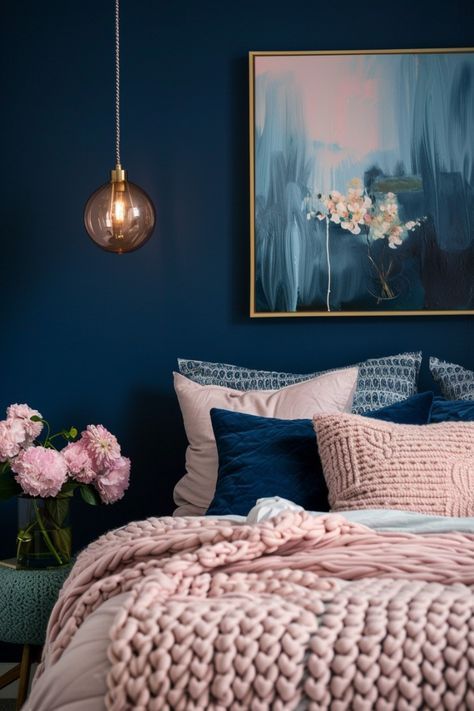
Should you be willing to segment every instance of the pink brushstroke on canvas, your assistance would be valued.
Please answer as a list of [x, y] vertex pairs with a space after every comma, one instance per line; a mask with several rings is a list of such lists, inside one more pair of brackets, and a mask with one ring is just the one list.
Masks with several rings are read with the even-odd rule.
[[377, 101], [380, 94], [380, 86], [377, 77], [368, 78], [365, 58], [354, 56], [333, 56], [310, 55], [306, 56], [281, 56], [255, 57], [255, 73], [257, 78], [267, 73], [274, 75], [291, 75], [303, 98], [305, 123], [310, 138], [314, 141], [321, 141], [328, 144], [338, 144], [344, 152], [350, 154], [358, 159], [379, 148], [381, 143], [381, 131]]

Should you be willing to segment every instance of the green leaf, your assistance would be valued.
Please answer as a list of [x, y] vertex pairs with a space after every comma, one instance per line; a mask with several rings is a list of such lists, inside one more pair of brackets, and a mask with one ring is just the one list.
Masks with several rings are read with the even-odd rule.
[[87, 504], [94, 506], [100, 504], [100, 498], [97, 493], [94, 489], [87, 485], [80, 485], [80, 492], [83, 499]]
[[19, 494], [23, 493], [22, 489], [19, 484], [15, 480], [13, 474], [10, 470], [0, 474], [0, 500], [6, 500], [19, 495]]
[[34, 422], [44, 422], [43, 418], [35, 415], [30, 417], [30, 420]]
[[77, 487], [79, 486], [77, 482], [71, 481], [69, 481], [65, 484], [64, 484], [60, 491], [58, 495], [59, 498], [64, 497], [72, 497]]
[[78, 432], [77, 428], [73, 427], [71, 427], [69, 431], [69, 437], [72, 439], [76, 438], [78, 434]]
[[65, 498], [51, 498], [45, 500], [45, 507], [48, 515], [52, 522], [58, 526], [58, 527], [62, 527], [65, 520], [69, 511], [69, 501]]

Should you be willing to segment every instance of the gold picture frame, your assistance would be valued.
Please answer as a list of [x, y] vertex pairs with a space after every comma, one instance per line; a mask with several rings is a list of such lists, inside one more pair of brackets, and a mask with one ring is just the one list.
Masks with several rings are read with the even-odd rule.
[[[270, 252], [268, 257], [259, 253], [271, 248], [272, 231], [279, 216], [280, 221], [278, 225], [284, 224], [285, 216], [278, 215], [275, 217], [275, 210], [278, 212], [278, 202], [275, 197], [269, 198], [268, 191], [257, 196], [256, 160], [257, 155], [265, 157], [260, 160], [267, 161], [263, 170], [259, 166], [259, 176], [272, 170], [269, 157], [268, 143], [263, 148], [260, 142], [259, 147], [255, 146], [258, 139], [261, 142], [265, 127], [262, 129], [262, 120], [265, 111], [278, 106], [278, 102], [285, 104], [287, 113], [291, 113], [291, 102], [288, 97], [298, 100], [298, 90], [303, 86], [305, 91], [311, 82], [311, 77], [318, 76], [318, 68], [329, 72], [331, 78], [338, 75], [335, 73], [349, 71], [363, 75], [364, 66], [368, 77], [368, 71], [377, 74], [377, 57], [392, 58], [392, 63], [384, 59], [378, 62], [381, 67], [375, 88], [370, 86], [370, 78], [365, 79], [367, 86], [363, 88], [370, 93], [371, 90], [389, 92], [390, 86], [388, 79], [384, 85], [384, 77], [395, 76], [396, 71], [401, 72], [401, 66], [406, 71], [411, 64], [419, 70], [418, 83], [424, 82], [424, 90], [428, 91], [429, 80], [423, 77], [431, 70], [429, 64], [431, 54], [433, 67], [439, 72], [439, 66], [448, 66], [452, 84], [455, 82], [451, 75], [457, 75], [463, 62], [468, 64], [474, 78], [474, 48], [443, 48], [444, 49], [342, 50], [342, 51], [256, 52], [256, 51], [249, 52], [249, 131], [250, 131], [250, 316], [253, 318], [268, 318], [268, 317], [304, 317], [304, 316], [317, 316], [317, 317], [378, 316], [433, 316], [433, 315], [458, 315], [474, 314], [474, 273], [471, 281], [472, 291], [469, 292], [469, 308], [464, 308], [464, 305], [446, 308], [417, 308], [417, 303], [420, 301], [420, 289], [424, 286], [423, 278], [426, 276], [431, 290], [429, 296], [430, 304], [437, 295], [432, 293], [436, 291], [436, 285], [433, 282], [442, 259], [447, 244], [435, 244], [441, 255], [431, 267], [432, 273], [425, 275], [422, 272], [416, 273], [416, 266], [412, 252], [419, 250], [417, 258], [420, 261], [427, 250], [426, 244], [433, 244], [433, 231], [437, 224], [426, 210], [428, 217], [409, 214], [409, 208], [413, 210], [413, 204], [430, 205], [430, 198], [425, 198], [423, 176], [412, 175], [413, 171], [407, 176], [400, 167], [396, 176], [379, 169], [377, 175], [376, 191], [373, 190], [373, 181], [371, 191], [379, 197], [376, 200], [369, 197], [366, 174], [370, 175], [371, 166], [369, 160], [364, 174], [364, 182], [357, 195], [359, 202], [371, 200], [370, 214], [364, 220], [372, 219], [372, 223], [352, 222], [351, 225], [356, 229], [358, 223], [363, 237], [366, 236], [369, 265], [364, 264], [360, 245], [355, 234], [350, 236], [349, 230], [341, 230], [341, 223], [333, 223], [333, 220], [338, 219], [338, 214], [329, 218], [329, 211], [324, 218], [323, 213], [313, 210], [308, 218], [308, 195], [303, 195], [305, 187], [302, 181], [295, 181], [296, 187], [292, 185], [297, 197], [293, 196], [293, 210], [297, 210], [298, 188], [301, 188], [301, 205], [306, 205], [306, 216], [312, 233], [309, 235], [299, 233], [302, 240], [306, 240], [305, 245], [310, 245], [310, 249], [316, 249], [312, 241], [313, 233], [320, 240], [318, 262], [315, 261], [315, 272], [320, 276], [319, 286], [313, 287], [317, 283], [314, 274], [309, 276], [314, 293], [319, 294], [315, 299], [318, 308], [311, 308], [311, 303], [302, 303], [297, 294], [295, 297], [295, 284], [292, 283], [288, 291], [291, 293], [291, 298], [286, 302], [281, 293], [286, 295], [284, 280], [285, 273], [298, 269], [307, 274], [307, 265], [312, 263], [306, 254], [298, 253], [297, 247], [288, 258], [288, 245], [285, 243], [285, 235], [288, 235], [288, 224], [285, 225], [285, 235], [278, 233], [279, 244], [282, 245], [276, 257], [275, 252]], [[354, 302], [355, 308], [347, 308], [349, 303], [343, 300], [338, 303], [331, 303], [334, 284], [338, 277], [335, 271], [332, 275], [331, 269], [334, 269], [334, 265], [330, 263], [330, 230], [336, 234], [338, 230], [341, 237], [334, 244], [341, 251], [341, 244], [350, 245], [343, 256], [346, 270], [351, 268], [350, 259], [354, 259], [354, 265], [362, 265], [359, 280], [363, 286], [359, 286], [359, 293], [354, 289], [357, 295]], [[374, 244], [373, 249], [381, 249], [382, 241], [385, 252], [390, 255], [392, 253], [387, 251], [390, 246], [400, 262], [402, 253], [410, 260], [409, 266], [407, 261], [397, 268], [396, 276], [402, 286], [398, 294], [394, 288], [395, 297], [382, 296], [383, 277], [379, 279], [379, 272], [376, 271], [380, 267], [370, 253], [371, 243]], [[374, 227], [380, 224], [383, 199], [386, 202], [393, 198], [383, 197], [386, 193], [379, 190], [383, 185], [403, 184], [403, 189], [398, 193], [387, 191], [386, 195], [394, 195], [391, 211], [396, 211], [396, 220], [390, 229], [393, 231], [385, 233], [382, 239], [370, 236], [377, 234]], [[451, 282], [454, 282], [453, 288], [460, 288], [461, 280], [456, 279], [456, 255], [453, 257], [453, 265], [449, 263], [450, 254], [448, 254], [447, 265], [451, 270]], [[276, 287], [272, 284], [271, 268], [280, 259], [283, 268], [278, 272], [278, 285]], [[327, 235], [327, 264], [324, 266], [322, 233], [323, 234], [323, 226]], [[330, 204], [330, 195], [343, 189], [343, 186], [329, 186], [330, 192], [325, 196], [326, 204]], [[470, 234], [470, 242], [466, 251], [474, 256], [474, 235]], [[291, 76], [291, 67], [297, 67], [297, 81], [293, 78], [284, 80], [286, 75]], [[328, 108], [324, 117], [317, 125], [322, 124], [328, 131]], [[465, 276], [464, 263], [457, 268], [462, 273], [462, 285], [470, 275]], [[362, 278], [372, 285], [372, 281], [377, 282], [377, 292], [375, 288], [365, 288]], [[384, 157], [384, 143], [378, 145], [379, 156]], [[324, 302], [324, 289], [321, 285], [324, 280], [330, 284], [326, 287], [326, 303]], [[285, 304], [291, 301], [291, 309], [277, 307], [283, 301]], [[257, 245], [258, 228], [260, 225], [263, 237]], [[256, 224], [257, 200], [259, 201], [259, 225]], [[301, 231], [306, 232], [300, 217], [297, 215]], [[404, 297], [398, 301], [404, 306], [397, 308], [396, 301], [400, 294]], [[266, 211], [269, 200], [273, 199], [275, 203]], [[408, 138], [404, 139], [403, 154], [406, 155], [406, 145]], [[256, 114], [259, 113], [259, 129], [256, 128]], [[474, 161], [474, 141], [471, 140], [472, 157]], [[411, 298], [415, 308], [406, 308]], [[337, 286], [341, 292], [345, 287], [342, 281]], [[302, 82], [301, 77], [310, 77], [309, 83]], [[281, 97], [270, 95], [270, 90], [275, 94], [281, 90]], [[291, 146], [292, 135], [284, 137]], [[340, 86], [344, 85], [344, 78], [336, 80]], [[384, 264], [382, 274], [391, 271]], [[447, 220], [441, 215], [438, 220], [445, 224]], [[470, 135], [474, 136], [474, 126], [470, 125]], [[414, 86], [408, 86], [407, 93], [413, 92]], [[456, 57], [456, 62], [446, 61], [447, 58]], [[414, 298], [410, 297], [410, 290], [413, 284]], [[456, 235], [453, 236], [453, 242], [455, 246], [458, 244]], [[317, 145], [315, 134], [309, 137]], [[403, 273], [403, 268], [408, 273], [408, 265], [411, 271], [409, 275]], [[331, 58], [342, 58], [337, 64]], [[261, 275], [266, 266], [265, 279]], [[404, 222], [400, 216], [405, 211]], [[384, 109], [375, 108], [374, 111], [383, 111]], [[341, 174], [348, 169], [346, 167], [340, 171]], [[459, 298], [464, 298], [465, 289]], [[369, 263], [371, 257], [375, 267]], [[293, 266], [300, 260], [298, 268]], [[407, 288], [407, 280], [412, 279]], [[392, 287], [387, 286], [387, 294]], [[440, 298], [444, 298], [440, 288]], [[317, 199], [311, 194], [312, 201]], [[370, 147], [371, 141], [365, 141]], [[359, 195], [363, 186], [363, 195]], [[362, 160], [357, 165], [364, 165]], [[311, 289], [306, 288], [306, 292], [311, 292]], [[313, 94], [318, 91], [312, 88]], [[426, 298], [426, 287], [423, 296]], [[275, 74], [271, 75], [275, 66]], [[456, 89], [451, 86], [452, 93]], [[321, 269], [317, 272], [317, 264]], [[474, 185], [469, 187], [474, 191]], [[331, 275], [333, 282], [331, 290]], [[410, 107], [414, 111], [414, 104]], [[337, 260], [337, 253], [333, 256]], [[260, 216], [264, 215], [265, 221]], [[450, 293], [449, 298], [454, 298]], [[449, 181], [446, 177], [446, 185]], [[412, 223], [415, 225], [409, 229]], [[370, 305], [364, 308], [364, 304]]]

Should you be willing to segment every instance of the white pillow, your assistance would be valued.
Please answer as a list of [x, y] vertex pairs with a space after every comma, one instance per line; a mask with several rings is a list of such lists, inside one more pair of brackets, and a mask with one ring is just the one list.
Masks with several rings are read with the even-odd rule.
[[178, 507], [173, 515], [204, 515], [214, 495], [218, 468], [218, 455], [210, 415], [211, 408], [218, 408], [262, 416], [283, 419], [311, 419], [314, 414], [333, 414], [351, 411], [352, 404], [357, 382], [358, 368], [354, 367], [323, 374], [312, 379], [276, 390], [242, 391], [220, 386], [198, 384], [179, 374], [174, 372], [174, 385], [182, 413], [185, 429], [189, 444], [186, 454], [186, 473], [177, 484], [174, 490], [174, 500]]

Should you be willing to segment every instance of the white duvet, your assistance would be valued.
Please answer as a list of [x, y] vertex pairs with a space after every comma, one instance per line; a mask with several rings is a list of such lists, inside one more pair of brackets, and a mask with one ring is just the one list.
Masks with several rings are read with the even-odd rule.
[[[101, 711], [105, 710], [106, 677], [109, 667], [107, 652], [109, 641], [108, 631], [128, 594], [124, 593], [102, 604], [85, 622], [78, 631], [73, 640], [56, 665], [43, 675], [34, 686], [31, 696], [24, 707], [25, 711]], [[348, 520], [366, 525], [378, 531], [401, 531], [417, 533], [442, 533], [451, 531], [474, 532], [474, 518], [457, 518], [433, 516], [395, 510], [376, 509], [347, 512], [343, 514]], [[303, 510], [298, 505], [278, 497], [260, 499], [246, 517], [230, 516], [221, 517], [244, 523], [255, 523], [263, 521], [288, 509]], [[309, 512], [316, 516], [324, 515], [324, 512]]]
[[[455, 531], [474, 533], [474, 517], [465, 518], [455, 517], [435, 516], [399, 510], [383, 509], [366, 509], [345, 512], [341, 514], [350, 521], [365, 525], [375, 530], [382, 531], [399, 531], [417, 533], [443, 533]], [[288, 500], [278, 497], [259, 499], [254, 507], [249, 513], [246, 519], [242, 517], [229, 517], [243, 522], [254, 523], [260, 522], [272, 517], [285, 510], [303, 510], [301, 507]], [[326, 515], [328, 512], [309, 512], [316, 516]]]

